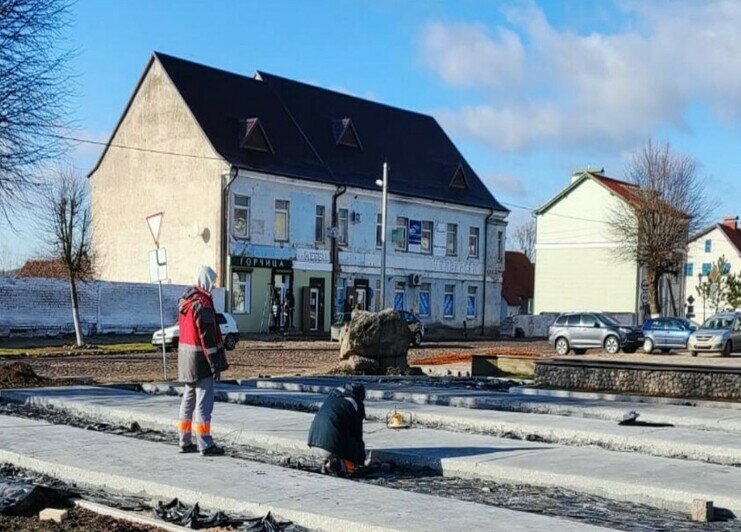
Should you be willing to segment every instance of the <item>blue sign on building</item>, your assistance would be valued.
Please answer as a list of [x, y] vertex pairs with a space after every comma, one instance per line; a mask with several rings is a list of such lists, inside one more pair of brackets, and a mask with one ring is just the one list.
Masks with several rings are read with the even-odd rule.
[[411, 252], [421, 252], [422, 222], [418, 220], [409, 220], [408, 229], [408, 250]]

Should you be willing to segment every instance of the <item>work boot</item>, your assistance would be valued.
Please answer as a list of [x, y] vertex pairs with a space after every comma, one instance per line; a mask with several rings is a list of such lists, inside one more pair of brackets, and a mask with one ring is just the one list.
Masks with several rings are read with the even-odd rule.
[[225, 449], [214, 444], [201, 451], [201, 456], [221, 456], [225, 454]]
[[192, 443], [180, 447], [179, 452], [182, 454], [194, 453], [198, 451], [197, 446], [196, 444]]

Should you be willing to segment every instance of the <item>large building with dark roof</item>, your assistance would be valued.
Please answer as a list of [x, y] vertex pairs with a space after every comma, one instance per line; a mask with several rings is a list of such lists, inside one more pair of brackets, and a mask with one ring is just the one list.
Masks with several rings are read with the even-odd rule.
[[[167, 251], [169, 281], [190, 284], [198, 264], [213, 264], [228, 294], [227, 305], [244, 332], [266, 331], [274, 324], [273, 305], [294, 307], [287, 317], [279, 311], [278, 325], [309, 331], [327, 331], [332, 320], [353, 308], [379, 309], [381, 289], [387, 305], [416, 312], [429, 327], [487, 329], [499, 325], [506, 218], [508, 214], [432, 117], [261, 72], [250, 78], [155, 52], [151, 58], [104, 151], [90, 175], [99, 270], [105, 280], [149, 281], [148, 252], [153, 246], [144, 217], [154, 212], [164, 212], [160, 243]], [[389, 167], [389, 199], [386, 280], [380, 280], [381, 194], [377, 183], [385, 162]]]

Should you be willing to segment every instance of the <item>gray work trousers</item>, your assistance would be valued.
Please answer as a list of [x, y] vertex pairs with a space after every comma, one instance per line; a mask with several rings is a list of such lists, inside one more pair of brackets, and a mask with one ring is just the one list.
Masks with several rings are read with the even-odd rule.
[[192, 441], [192, 433], [195, 433], [198, 450], [202, 451], [214, 444], [210, 431], [211, 417], [214, 404], [214, 377], [210, 376], [189, 384], [185, 384], [180, 408], [178, 430], [179, 428], [179, 443], [181, 448], [190, 445]]

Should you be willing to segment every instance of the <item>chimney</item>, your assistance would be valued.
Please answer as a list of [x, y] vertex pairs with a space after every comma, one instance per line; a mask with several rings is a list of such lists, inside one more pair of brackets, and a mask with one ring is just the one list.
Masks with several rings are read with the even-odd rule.
[[738, 228], [738, 223], [739, 217], [737, 216], [735, 217], [724, 217], [722, 221], [722, 225], [728, 227], [733, 230], [736, 231]]

